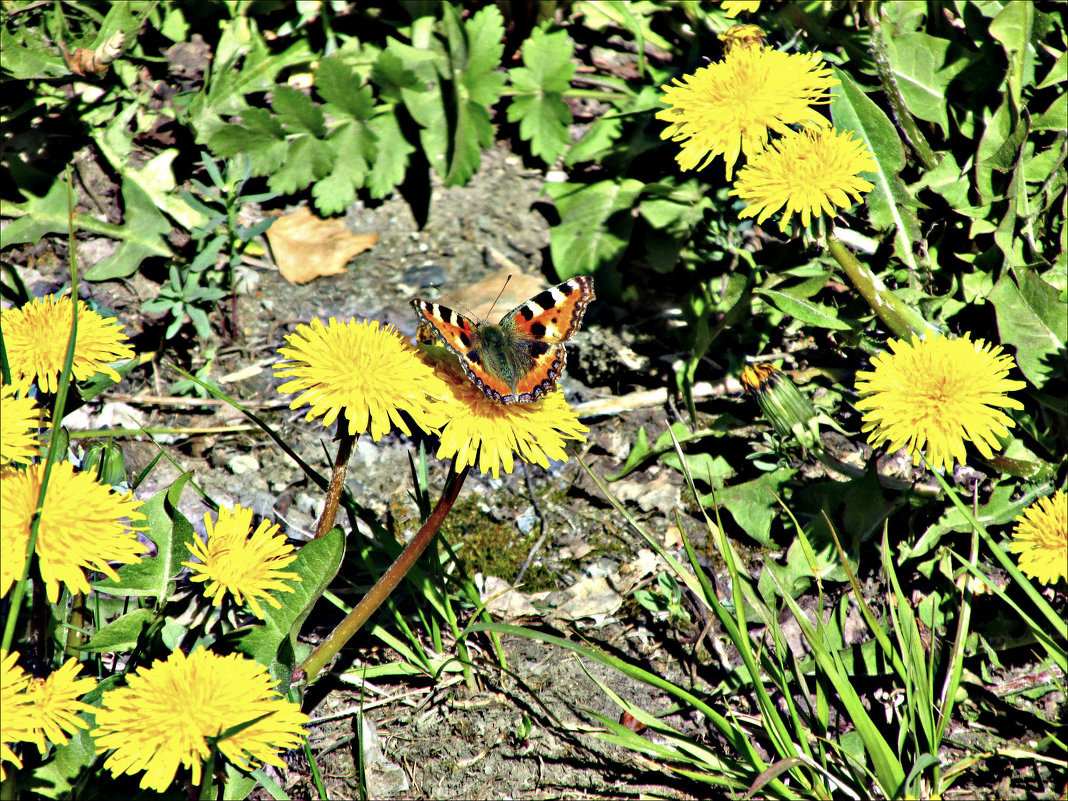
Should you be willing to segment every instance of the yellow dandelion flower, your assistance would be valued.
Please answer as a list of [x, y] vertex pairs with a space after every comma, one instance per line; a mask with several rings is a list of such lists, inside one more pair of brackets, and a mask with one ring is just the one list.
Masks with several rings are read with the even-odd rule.
[[38, 456], [42, 443], [36, 438], [37, 430], [43, 426], [45, 413], [36, 404], [32, 398], [18, 397], [13, 386], [0, 386], [0, 466], [6, 466], [13, 463], [23, 463], [30, 462]]
[[206, 542], [197, 538], [188, 546], [192, 554], [200, 562], [183, 562], [192, 572], [191, 581], [206, 582], [205, 597], [214, 597], [213, 605], [219, 606], [229, 591], [239, 605], [246, 599], [256, 617], [263, 619], [264, 615], [258, 600], [262, 599], [274, 608], [280, 608], [281, 604], [271, 592], [294, 592], [294, 588], [281, 582], [287, 580], [300, 582], [301, 578], [297, 573], [281, 570], [297, 558], [292, 545], [287, 543], [284, 536], [278, 535], [279, 526], [263, 519], [251, 535], [252, 511], [238, 506], [234, 509], [220, 508], [217, 522], [213, 523], [210, 515], [205, 514]]
[[289, 345], [278, 350], [288, 360], [274, 366], [278, 378], [292, 378], [278, 389], [281, 394], [301, 392], [290, 405], [291, 410], [308, 403], [311, 407], [305, 420], [323, 416], [323, 426], [330, 426], [343, 410], [348, 420], [348, 433], [353, 436], [369, 430], [375, 442], [395, 426], [408, 435], [412, 434], [400, 413], [405, 412], [425, 431], [434, 432], [445, 422], [427, 396], [439, 391], [439, 385], [431, 369], [417, 358], [415, 349], [390, 324], [381, 330], [377, 321], [337, 323], [332, 317], [327, 327], [317, 319], [286, 337]]
[[303, 741], [308, 718], [296, 704], [285, 699], [273, 688], [275, 684], [264, 667], [238, 654], [220, 656], [200, 648], [188, 657], [178, 649], [166, 660], [160, 660], [128, 677], [128, 686], [104, 693], [93, 733], [98, 753], [114, 749], [103, 765], [115, 776], [144, 772], [139, 786], [165, 793], [174, 782], [179, 766], [192, 771], [192, 785], [201, 785], [203, 761], [211, 754], [208, 738], [265, 715], [263, 719], [218, 743], [218, 750], [233, 764], [245, 772], [264, 763], [284, 767], [278, 752], [294, 747]]
[[780, 230], [786, 232], [794, 212], [799, 213], [803, 227], [808, 228], [813, 218], [824, 214], [832, 218], [837, 214], [836, 207], [847, 208], [873, 188], [873, 184], [859, 175], [863, 172], [877, 172], [873, 155], [862, 140], [853, 138], [851, 131], [842, 132], [832, 129], [786, 134], [761, 153], [755, 156], [739, 172], [738, 178], [729, 194], [738, 196], [749, 205], [738, 215], [743, 218], [757, 216], [757, 222], [761, 223], [784, 206], [786, 211], [779, 223]]
[[723, 154], [728, 181], [740, 152], [751, 157], [765, 148], [770, 130], [783, 135], [791, 131], [791, 124], [813, 129], [828, 127], [830, 122], [810, 105], [830, 102], [829, 89], [838, 83], [829, 67], [823, 66], [821, 54], [789, 54], [766, 48], [734, 47], [727, 52], [723, 60], [699, 69], [694, 73], [663, 87], [662, 101], [671, 107], [657, 112], [657, 118], [670, 123], [660, 137], [683, 143], [677, 161], [683, 170], [704, 168], [718, 155]]
[[89, 729], [89, 723], [80, 717], [78, 713], [94, 713], [96, 708], [77, 700], [96, 687], [96, 679], [87, 676], [77, 677], [83, 666], [73, 657], [44, 679], [32, 679], [25, 691], [33, 709], [33, 729], [32, 736], [25, 738], [36, 743], [42, 755], [46, 750], [45, 740], [58, 746], [68, 743], [68, 734], [73, 735], [80, 729]]
[[856, 388], [861, 397], [855, 408], [864, 412], [862, 428], [874, 448], [888, 442], [891, 452], [905, 447], [917, 465], [923, 452], [932, 468], [952, 469], [954, 461], [965, 464], [965, 441], [971, 441], [986, 458], [991, 458], [993, 450], [1002, 448], [997, 437], [1004, 437], [1015, 422], [997, 408], [1022, 409], [1022, 404], [1004, 393], [1023, 388], [1026, 383], [1005, 378], [1016, 363], [999, 347], [964, 337], [950, 338], [929, 331], [923, 340], [913, 336], [911, 343], [892, 339], [889, 344], [892, 353], [882, 353], [871, 359], [875, 370], [857, 372]]
[[19, 742], [30, 740], [34, 729], [33, 716], [33, 707], [25, 692], [31, 679], [18, 664], [19, 653], [0, 650], [0, 782], [7, 778], [3, 762], [10, 762], [18, 769], [22, 768], [23, 764], [11, 746]]
[[717, 37], [723, 45], [725, 53], [736, 47], [757, 48], [766, 45], [766, 34], [759, 26], [748, 24], [738, 24], [731, 27]]
[[[33, 301], [20, 308], [0, 311], [0, 319], [14, 386], [22, 394], [34, 381], [43, 392], [54, 393], [58, 390], [58, 378], [64, 364], [73, 318], [73, 306], [70, 298], [50, 295]], [[109, 364], [132, 357], [136, 354], [125, 342], [127, 338], [115, 317], [105, 318], [88, 308], [84, 301], [78, 300], [78, 327], [72, 371], [74, 381], [82, 381], [102, 372], [117, 382], [122, 378]]]
[[[132, 521], [145, 519], [137, 509], [140, 504], [130, 493], [120, 495], [85, 473], [76, 473], [69, 462], [60, 462], [53, 466], [39, 524], [35, 550], [48, 600], [53, 604], [59, 599], [60, 583], [73, 592], [89, 593], [91, 589], [84, 569], [98, 571], [113, 579], [119, 576], [108, 562], [136, 563], [148, 547], [138, 541]], [[6, 469], [0, 475], [0, 597], [5, 596], [13, 584], [21, 578], [33, 520], [45, 465], [37, 463], [24, 470]]]
[[447, 391], [439, 397], [447, 408], [446, 416], [448, 420], [439, 435], [440, 445], [436, 455], [438, 459], [456, 458], [458, 470], [468, 465], [477, 465], [482, 474], [490, 473], [497, 478], [501, 469], [510, 474], [514, 467], [513, 453], [526, 462], [548, 467], [550, 461], [567, 461], [565, 439], [584, 441], [588, 428], [580, 423], [574, 411], [567, 403], [561, 390], [554, 390], [533, 403], [500, 404], [491, 400], [459, 373], [459, 368], [454, 359], [439, 361], [439, 374]]
[[737, 18], [741, 13], [755, 13], [759, 10], [760, 4], [760, 0], [722, 0], [721, 4], [721, 8], [727, 15], [731, 19]]
[[1007, 548], [1012, 552], [1019, 554], [1019, 568], [1023, 573], [1045, 584], [1049, 584], [1068, 577], [1068, 497], [1063, 490], [1058, 490], [1053, 496], [1040, 499], [1029, 507], [1017, 518], [1012, 541]]

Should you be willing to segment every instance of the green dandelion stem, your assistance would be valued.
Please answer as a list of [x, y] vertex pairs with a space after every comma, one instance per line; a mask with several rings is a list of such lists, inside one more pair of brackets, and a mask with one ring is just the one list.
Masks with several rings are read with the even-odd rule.
[[471, 466], [467, 465], [458, 473], [453, 469], [437, 504], [421, 528], [389, 568], [339, 625], [332, 631], [296, 670], [305, 672], [301, 682], [305, 684], [310, 683], [356, 633], [387, 598], [411, 569], [432, 541], [456, 500]]
[[834, 236], [827, 236], [828, 249], [853, 285], [880, 319], [895, 336], [907, 339], [913, 335], [922, 336], [929, 330], [938, 330], [938, 328], [925, 320], [921, 315], [893, 293], [868, 267], [860, 263], [849, 249]]

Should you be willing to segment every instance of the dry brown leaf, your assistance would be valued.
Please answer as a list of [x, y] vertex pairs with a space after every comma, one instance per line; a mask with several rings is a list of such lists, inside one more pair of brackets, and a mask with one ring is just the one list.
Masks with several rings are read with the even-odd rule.
[[326, 220], [315, 217], [308, 208], [301, 208], [295, 212], [277, 219], [267, 231], [267, 237], [277, 265], [283, 278], [294, 284], [305, 284], [317, 277], [344, 273], [346, 263], [355, 255], [374, 246], [380, 236], [376, 233], [354, 235], [349, 231], [341, 220]]
[[505, 267], [495, 271], [476, 283], [465, 286], [442, 296], [441, 302], [462, 311], [475, 319], [496, 322], [508, 312], [547, 288], [549, 284], [540, 276], [532, 276], [515, 272]]

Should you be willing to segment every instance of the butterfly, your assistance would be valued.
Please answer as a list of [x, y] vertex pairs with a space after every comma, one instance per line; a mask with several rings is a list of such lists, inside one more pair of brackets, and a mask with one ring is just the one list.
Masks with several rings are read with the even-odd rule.
[[409, 303], [438, 340], [457, 357], [468, 379], [490, 399], [503, 404], [534, 402], [552, 390], [565, 367], [566, 352], [563, 344], [577, 331], [586, 308], [595, 297], [592, 276], [577, 276], [539, 293], [504, 316], [499, 323], [476, 322], [453, 310], [432, 302], [416, 299]]

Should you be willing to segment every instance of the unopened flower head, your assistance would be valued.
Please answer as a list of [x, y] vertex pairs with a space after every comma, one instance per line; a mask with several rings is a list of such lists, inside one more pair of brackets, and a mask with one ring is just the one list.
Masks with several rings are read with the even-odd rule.
[[[55, 393], [58, 389], [58, 379], [64, 365], [73, 319], [73, 305], [70, 298], [50, 295], [15, 309], [0, 311], [0, 320], [14, 387], [23, 394], [34, 381], [43, 392]], [[88, 308], [84, 301], [78, 300], [78, 327], [72, 370], [73, 380], [81, 381], [103, 372], [116, 382], [122, 378], [110, 365], [117, 361], [131, 358], [136, 354], [126, 343], [127, 337], [121, 330], [125, 328], [112, 317], [106, 318]]]
[[816, 129], [830, 126], [829, 120], [810, 106], [830, 102], [829, 90], [838, 83], [819, 54], [789, 54], [765, 48], [735, 47], [728, 51], [723, 60], [698, 69], [695, 73], [664, 87], [662, 101], [671, 107], [658, 112], [656, 117], [669, 123], [660, 137], [683, 143], [677, 161], [683, 170], [703, 168], [718, 155], [724, 156], [726, 176], [729, 181], [740, 152], [750, 158], [766, 147], [770, 132], [786, 135], [793, 125]]
[[[489, 399], [460, 373], [454, 359], [438, 361], [438, 374], [443, 380], [444, 390], [438, 398], [446, 408], [447, 421], [440, 434], [439, 459], [456, 458], [457, 469], [476, 464], [481, 474], [490, 473], [496, 478], [502, 468], [508, 474], [514, 469], [514, 455], [527, 462], [549, 467], [549, 461], [567, 461], [565, 439], [584, 441], [588, 428], [580, 423], [573, 409], [567, 403], [561, 390], [554, 390], [533, 403], [500, 404]], [[435, 363], [434, 356], [426, 355], [427, 363]]]
[[884, 352], [872, 358], [873, 370], [858, 372], [856, 386], [861, 397], [855, 406], [863, 412], [863, 429], [874, 448], [886, 444], [892, 452], [904, 447], [918, 465], [923, 454], [932, 468], [952, 469], [954, 462], [966, 464], [965, 443], [970, 441], [986, 459], [1001, 447], [998, 437], [1005, 437], [1014, 423], [1001, 408], [1021, 409], [1023, 404], [1005, 394], [1025, 387], [1025, 383], [1006, 378], [1015, 361], [999, 347], [970, 339], [966, 336], [950, 338], [930, 331], [924, 339], [913, 337], [910, 343], [900, 340], [890, 340], [890, 353]]
[[[61, 583], [73, 593], [89, 593], [91, 589], [85, 570], [98, 571], [113, 579], [119, 579], [110, 562], [135, 563], [149, 547], [137, 540], [135, 521], [145, 519], [131, 493], [120, 494], [99, 483], [88, 473], [77, 473], [69, 462], [59, 462], [53, 466], [39, 522], [35, 550], [47, 598], [52, 604], [58, 600]], [[0, 597], [7, 594], [14, 582], [21, 579], [27, 554], [32, 518], [36, 510], [45, 464], [35, 464], [24, 470], [9, 468], [3, 469], [0, 487]]]
[[142, 773], [140, 787], [165, 793], [174, 783], [179, 766], [191, 772], [191, 784], [201, 785], [203, 764], [210, 754], [209, 739], [251, 721], [258, 721], [217, 743], [219, 752], [240, 770], [248, 771], [264, 762], [283, 768], [280, 752], [302, 743], [308, 718], [297, 704], [284, 699], [273, 687], [275, 683], [263, 666], [239, 654], [220, 656], [200, 648], [188, 657], [180, 649], [129, 676], [127, 686], [104, 693], [93, 734], [98, 752], [112, 751], [103, 766], [115, 776]]
[[816, 411], [809, 400], [799, 390], [787, 374], [779, 370], [772, 363], [760, 362], [745, 366], [739, 379], [747, 392], [755, 397], [765, 416], [771, 423], [777, 435], [783, 438], [793, 435], [804, 448], [821, 447]]
[[748, 204], [738, 215], [743, 218], [757, 216], [757, 223], [762, 223], [772, 214], [786, 207], [779, 224], [780, 231], [787, 232], [794, 213], [799, 213], [802, 227], [809, 228], [814, 219], [833, 219], [839, 208], [848, 208], [873, 188], [873, 184], [860, 175], [865, 172], [874, 173], [878, 169], [873, 155], [862, 140], [854, 138], [851, 132], [841, 132], [832, 128], [817, 131], [791, 132], [774, 141], [770, 147], [752, 158], [740, 171], [736, 182], [729, 194], [738, 196]]
[[234, 509], [220, 508], [217, 522], [213, 522], [210, 515], [205, 514], [206, 542], [196, 537], [188, 547], [197, 561], [182, 562], [192, 571], [191, 581], [206, 582], [205, 595], [214, 598], [213, 605], [220, 606], [227, 592], [232, 594], [239, 606], [244, 598], [257, 618], [264, 619], [260, 599], [276, 609], [282, 606], [273, 593], [295, 591], [283, 581], [301, 581], [298, 573], [281, 570], [297, 558], [293, 548], [279, 532], [279, 525], [263, 519], [251, 535], [252, 511], [238, 506]]
[[1008, 547], [1011, 552], [1018, 554], [1019, 567], [1022, 572], [1042, 583], [1049, 584], [1068, 577], [1068, 495], [1061, 489], [1051, 496], [1040, 499], [1030, 506], [1017, 518], [1012, 540]]
[[278, 378], [291, 378], [278, 389], [279, 393], [300, 393], [289, 406], [294, 409], [306, 404], [312, 406], [305, 419], [309, 421], [322, 416], [323, 426], [330, 426], [344, 411], [350, 436], [369, 431], [376, 442], [395, 426], [406, 434], [411, 433], [401, 413], [408, 414], [424, 431], [435, 432], [444, 422], [437, 408], [427, 397], [440, 389], [432, 370], [417, 358], [415, 349], [390, 325], [381, 329], [377, 321], [339, 323], [332, 317], [327, 326], [317, 319], [309, 325], [300, 325], [294, 333], [286, 337], [289, 344], [278, 351], [287, 360], [274, 366]]
[[18, 397], [13, 386], [0, 386], [0, 466], [6, 466], [13, 463], [26, 463], [34, 460], [39, 455], [42, 444], [37, 438], [37, 432], [44, 424], [45, 412], [39, 408], [31, 397]]

